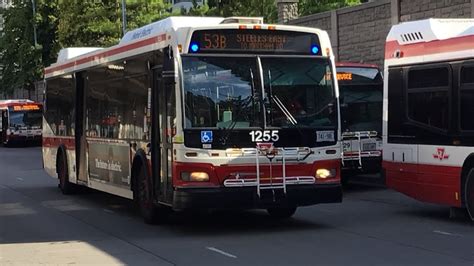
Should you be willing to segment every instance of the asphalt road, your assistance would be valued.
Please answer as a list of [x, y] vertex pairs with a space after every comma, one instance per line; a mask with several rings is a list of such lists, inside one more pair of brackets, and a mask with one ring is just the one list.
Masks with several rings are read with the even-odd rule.
[[41, 149], [37, 147], [21, 148], [0, 148], [0, 265], [51, 264], [80, 264], [187, 265], [413, 265], [474, 265], [474, 224], [466, 218], [449, 219], [449, 208], [420, 203], [393, 191], [378, 187], [353, 186], [346, 189], [343, 204], [330, 204], [300, 208], [292, 219], [281, 221], [272, 220], [264, 211], [230, 212], [218, 212], [201, 214], [175, 213], [166, 225], [151, 226], [144, 224], [128, 200], [98, 192], [85, 192], [70, 196], [63, 196], [57, 188], [57, 180], [49, 177], [43, 172], [41, 162]]

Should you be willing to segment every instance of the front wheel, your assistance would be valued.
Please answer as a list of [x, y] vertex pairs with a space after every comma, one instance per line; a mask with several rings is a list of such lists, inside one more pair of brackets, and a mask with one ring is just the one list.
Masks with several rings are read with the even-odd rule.
[[472, 220], [474, 221], [474, 168], [469, 171], [469, 172], [467, 177], [465, 181], [464, 188], [465, 204], [468, 212], [471, 219]]
[[268, 208], [267, 211], [271, 217], [281, 219], [289, 218], [293, 216], [295, 213], [297, 209], [297, 207], [286, 207], [282, 208]]
[[76, 190], [76, 186], [73, 184], [69, 182], [68, 173], [67, 161], [66, 160], [62, 155], [59, 159], [57, 172], [58, 172], [59, 185], [58, 185], [62, 193], [65, 195], [73, 194]]
[[152, 196], [151, 189], [151, 185], [145, 171], [145, 167], [141, 167], [137, 175], [137, 185], [135, 191], [133, 192], [137, 194], [136, 200], [140, 213], [144, 220], [148, 224], [155, 224], [160, 223], [163, 218], [159, 216], [159, 209], [153, 201]]

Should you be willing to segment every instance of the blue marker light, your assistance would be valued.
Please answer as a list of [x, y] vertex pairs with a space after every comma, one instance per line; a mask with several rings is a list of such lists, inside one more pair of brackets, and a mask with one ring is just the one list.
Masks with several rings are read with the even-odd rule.
[[318, 46], [314, 45], [313, 45], [311, 49], [312, 54], [318, 54], [319, 50]]
[[199, 45], [196, 43], [192, 43], [190, 47], [191, 51], [195, 53], [199, 51]]

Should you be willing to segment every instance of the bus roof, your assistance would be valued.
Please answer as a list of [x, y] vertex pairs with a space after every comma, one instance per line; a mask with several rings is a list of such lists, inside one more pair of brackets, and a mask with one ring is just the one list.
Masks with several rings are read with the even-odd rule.
[[34, 101], [27, 99], [9, 99], [7, 100], [0, 100], [0, 105], [19, 104], [28, 103], [35, 103]]
[[128, 32], [117, 45], [105, 49], [95, 48], [73, 48], [73, 50], [66, 50], [61, 52], [67, 55], [50, 66], [45, 68], [44, 73], [46, 79], [53, 77], [75, 72], [90, 67], [126, 58], [135, 55], [141, 54], [162, 48], [170, 44], [174, 44], [173, 49], [180, 45], [185, 45], [189, 40], [190, 32], [194, 29], [217, 28], [221, 29], [232, 28], [238, 29], [242, 26], [250, 28], [254, 28], [258, 23], [258, 29], [265, 30], [291, 30], [305, 32], [313, 32], [319, 35], [324, 33], [324, 38], [321, 39], [321, 49], [325, 51], [328, 55], [332, 53], [327, 32], [318, 29], [288, 25], [269, 25], [263, 24], [263, 19], [258, 17], [232, 17], [228, 18], [216, 17], [170, 17]]
[[[385, 56], [386, 60], [448, 53], [457, 53], [449, 55], [452, 59], [466, 57], [466, 55], [474, 55], [474, 23], [474, 19], [436, 19], [433, 18], [424, 20], [405, 22], [392, 27], [386, 39]], [[417, 61], [427, 61], [421, 58]]]

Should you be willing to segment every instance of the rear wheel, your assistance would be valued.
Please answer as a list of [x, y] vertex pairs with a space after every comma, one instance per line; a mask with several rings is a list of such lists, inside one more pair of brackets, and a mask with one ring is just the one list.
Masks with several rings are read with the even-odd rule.
[[67, 161], [64, 156], [59, 156], [58, 159], [59, 160], [57, 165], [58, 167], [57, 172], [58, 170], [59, 187], [62, 193], [66, 195], [72, 194], [74, 193], [76, 189], [75, 185], [69, 182], [68, 177], [68, 172]]
[[474, 168], [469, 171], [469, 172], [465, 181], [464, 188], [464, 193], [465, 199], [464, 199], [467, 210], [471, 219], [474, 221]]
[[295, 213], [297, 209], [297, 207], [285, 207], [281, 208], [268, 208], [267, 211], [271, 217], [281, 219], [288, 218], [292, 217]]
[[145, 167], [141, 167], [137, 174], [136, 179], [136, 185], [134, 191], [136, 193], [136, 197], [134, 196], [139, 209], [140, 213], [144, 220], [148, 224], [156, 224], [160, 222], [160, 218], [163, 219], [163, 217], [159, 217], [159, 209], [153, 201], [152, 196], [151, 189], [151, 185], [145, 171]]

